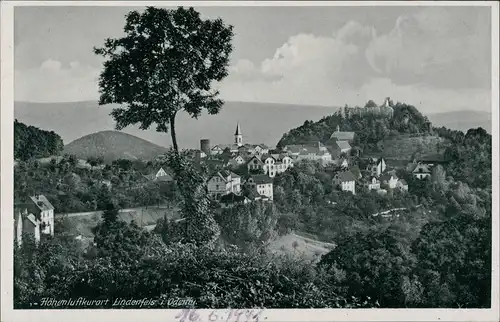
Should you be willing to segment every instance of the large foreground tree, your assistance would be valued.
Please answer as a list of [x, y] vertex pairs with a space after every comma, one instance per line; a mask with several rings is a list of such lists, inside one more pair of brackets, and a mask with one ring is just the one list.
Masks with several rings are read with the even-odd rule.
[[107, 39], [103, 47], [94, 49], [94, 53], [105, 58], [104, 66], [99, 79], [100, 105], [116, 103], [122, 106], [114, 109], [111, 114], [116, 122], [116, 128], [119, 130], [133, 124], [140, 124], [140, 129], [148, 129], [154, 123], [158, 132], [166, 132], [170, 129], [174, 150], [178, 151], [175, 127], [175, 117], [179, 111], [183, 110], [196, 119], [205, 108], [209, 114], [218, 114], [223, 104], [218, 91], [212, 88], [214, 83], [223, 80], [228, 74], [228, 66], [232, 50], [233, 26], [225, 24], [222, 19], [202, 19], [199, 13], [192, 8], [187, 9], [180, 7], [175, 10], [149, 7], [142, 13], [133, 10], [127, 14], [124, 30], [126, 35], [121, 38]]

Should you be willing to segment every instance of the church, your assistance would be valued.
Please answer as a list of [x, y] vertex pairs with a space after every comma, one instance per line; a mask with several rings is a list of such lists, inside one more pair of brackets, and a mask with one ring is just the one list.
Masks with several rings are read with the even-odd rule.
[[[269, 147], [263, 144], [253, 144], [243, 143], [243, 134], [239, 122], [236, 124], [236, 129], [234, 133], [234, 138], [232, 144], [219, 144], [215, 145], [209, 149], [211, 155], [222, 154], [227, 148], [232, 153], [244, 153], [260, 155], [264, 154], [269, 152]], [[206, 142], [208, 140], [201, 140]]]

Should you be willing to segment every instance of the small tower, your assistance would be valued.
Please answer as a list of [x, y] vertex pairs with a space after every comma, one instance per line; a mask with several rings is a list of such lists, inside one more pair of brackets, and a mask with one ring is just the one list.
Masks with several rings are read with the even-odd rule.
[[340, 132], [340, 127], [341, 126], [337, 125], [336, 130], [336, 132]]
[[236, 131], [234, 135], [235, 140], [235, 144], [239, 145], [237, 146], [241, 146], [243, 145], [242, 138], [243, 138], [239, 123], [239, 121], [237, 124]]

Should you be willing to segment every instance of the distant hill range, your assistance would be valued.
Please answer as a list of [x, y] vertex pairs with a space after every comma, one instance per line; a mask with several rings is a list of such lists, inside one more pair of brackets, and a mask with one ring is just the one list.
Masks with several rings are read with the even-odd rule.
[[[180, 148], [199, 148], [201, 138], [210, 139], [211, 144], [228, 144], [233, 143], [236, 123], [240, 122], [244, 142], [257, 144], [262, 143], [272, 146], [276, 144], [284, 133], [308, 120], [316, 121], [337, 111], [337, 107], [306, 106], [281, 104], [226, 102], [221, 112], [217, 115], [202, 114], [197, 120], [191, 118], [185, 113], [179, 113], [176, 122], [177, 137]], [[15, 102], [15, 116], [19, 121], [45, 129], [52, 130], [60, 135], [66, 144], [88, 134], [114, 129], [115, 122], [109, 114], [116, 105], [103, 106], [99, 107], [97, 102], [87, 101], [86, 102], [64, 103], [37, 103]], [[169, 147], [171, 143], [170, 133], [156, 133], [154, 126], [148, 130], [141, 130], [136, 126], [131, 126], [121, 131], [144, 139], [163, 147]]]
[[[232, 143], [236, 123], [240, 121], [244, 141], [248, 143], [264, 143], [270, 146], [275, 146], [285, 132], [302, 124], [307, 120], [316, 121], [337, 111], [338, 107], [309, 106], [266, 103], [236, 102], [226, 102], [221, 112], [217, 115], [202, 114], [198, 120], [191, 119], [186, 113], [180, 113], [176, 122], [177, 126], [178, 143], [181, 148], [199, 148], [199, 140], [203, 138], [210, 139], [212, 145]], [[61, 136], [66, 144], [81, 137], [97, 132], [114, 130], [114, 121], [109, 114], [115, 105], [99, 107], [96, 101], [87, 101], [83, 102], [57, 103], [39, 103], [15, 102], [15, 118], [24, 123], [48, 130], [52, 130]], [[453, 112], [427, 115], [435, 126], [445, 126], [449, 128], [465, 131], [469, 128], [482, 127], [491, 133], [491, 114], [486, 112], [464, 111]], [[161, 147], [167, 147], [171, 145], [170, 133], [157, 133], [154, 128], [146, 131], [141, 130], [136, 126], [132, 126], [120, 131], [151, 142]], [[121, 155], [126, 152], [115, 152]], [[69, 144], [68, 149], [73, 145]]]
[[78, 158], [85, 160], [90, 157], [102, 157], [106, 163], [119, 158], [133, 160], [139, 159], [142, 160], [151, 160], [160, 154], [165, 153], [167, 149], [159, 146], [146, 140], [139, 138], [129, 134], [117, 131], [102, 131], [84, 136], [68, 144], [64, 148], [64, 153], [73, 154]]
[[465, 133], [472, 128], [476, 128], [481, 127], [487, 131], [488, 133], [492, 134], [492, 115], [490, 112], [476, 111], [457, 111], [455, 112], [449, 112], [445, 113], [431, 114], [427, 115], [429, 119], [433, 124], [435, 126], [443, 126], [450, 129], [463, 131]]

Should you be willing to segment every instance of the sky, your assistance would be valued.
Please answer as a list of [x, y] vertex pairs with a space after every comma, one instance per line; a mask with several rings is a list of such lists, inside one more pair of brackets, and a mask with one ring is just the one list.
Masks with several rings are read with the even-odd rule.
[[[234, 26], [235, 36], [229, 76], [218, 85], [222, 98], [232, 101], [267, 102], [326, 106], [363, 105], [369, 98], [381, 104], [385, 97], [413, 105], [425, 112], [446, 112], [460, 110], [491, 111], [491, 12], [489, 7], [402, 7], [281, 7], [238, 7], [195, 7], [206, 19], [219, 17]], [[93, 53], [93, 46], [101, 46], [106, 38], [123, 36], [124, 15], [131, 10], [144, 10], [139, 7], [46, 7], [15, 7], [14, 31], [15, 49], [15, 100], [37, 102], [66, 102], [98, 99], [97, 78], [102, 68], [102, 60]]]

